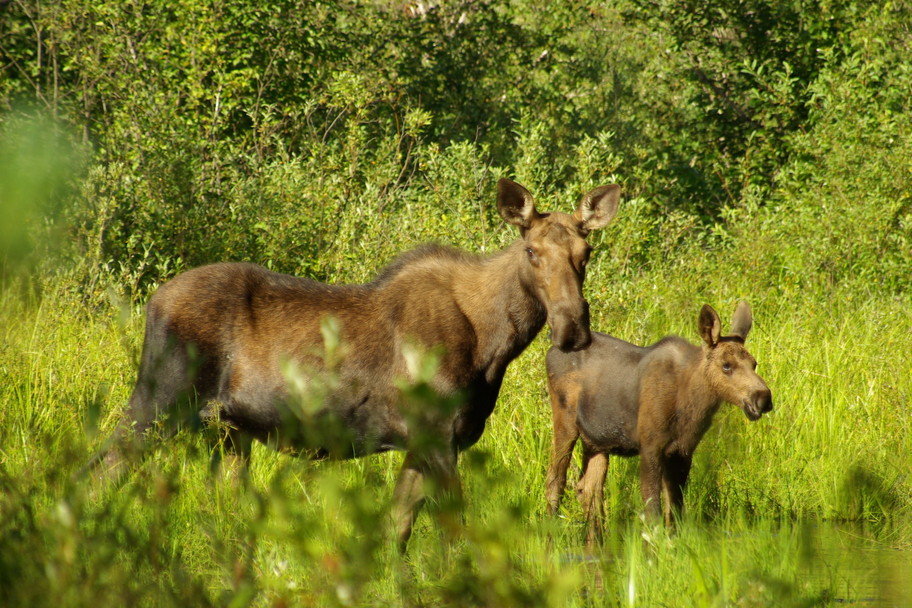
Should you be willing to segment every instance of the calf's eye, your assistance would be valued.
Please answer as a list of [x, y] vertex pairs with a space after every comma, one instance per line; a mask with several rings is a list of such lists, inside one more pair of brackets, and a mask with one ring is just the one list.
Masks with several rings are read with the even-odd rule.
[[726, 373], [730, 373], [732, 370], [732, 366], [728, 363], [723, 363], [722, 366], [722, 370]]

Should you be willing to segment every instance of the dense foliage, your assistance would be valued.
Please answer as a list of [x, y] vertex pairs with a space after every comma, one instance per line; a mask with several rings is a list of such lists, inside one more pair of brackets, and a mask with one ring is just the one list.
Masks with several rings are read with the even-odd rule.
[[809, 281], [876, 280], [893, 292], [909, 286], [902, 270], [910, 252], [909, 47], [910, 6], [827, 1], [687, 3], [638, 1], [609, 6], [593, 3], [498, 2], [390, 3], [284, 1], [248, 4], [209, 2], [148, 3], [112, 2], [12, 2], [1, 6], [3, 65], [0, 96], [8, 132], [22, 108], [52, 116], [85, 160], [76, 193], [65, 194], [71, 256], [80, 259], [77, 280], [126, 285], [134, 297], [181, 268], [221, 259], [248, 259], [321, 278], [364, 279], [360, 257], [387, 258], [410, 242], [437, 237], [477, 246], [479, 225], [493, 231], [498, 223], [488, 207], [496, 175], [507, 174], [525, 182], [541, 199], [566, 201], [592, 185], [617, 178], [644, 209], [627, 246], [640, 268], [689, 246], [745, 250], [778, 281], [784, 270]]

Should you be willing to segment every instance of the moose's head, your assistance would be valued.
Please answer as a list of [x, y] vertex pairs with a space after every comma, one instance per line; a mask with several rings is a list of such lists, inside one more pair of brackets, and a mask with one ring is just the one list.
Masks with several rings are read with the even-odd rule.
[[585, 239], [591, 231], [605, 226], [615, 217], [620, 197], [620, 187], [616, 185], [600, 186], [585, 194], [573, 214], [557, 212], [541, 213], [536, 209], [532, 196], [526, 188], [508, 179], [501, 179], [498, 184], [497, 208], [505, 221], [518, 227], [523, 239], [525, 261], [523, 275], [527, 285], [545, 309], [553, 343], [561, 350], [567, 351], [585, 348], [591, 341], [589, 322], [589, 308], [582, 291], [586, 268], [592, 248]]

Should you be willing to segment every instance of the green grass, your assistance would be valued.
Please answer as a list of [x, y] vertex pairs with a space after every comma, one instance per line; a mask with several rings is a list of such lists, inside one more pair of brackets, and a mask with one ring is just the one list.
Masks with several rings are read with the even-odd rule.
[[[909, 478], [911, 370], [904, 353], [912, 352], [912, 309], [905, 300], [832, 298], [824, 302], [785, 302], [755, 306], [756, 329], [747, 342], [775, 395], [776, 412], [752, 424], [734, 407], [723, 408], [698, 451], [686, 501], [688, 516], [675, 536], [642, 524], [635, 459], [612, 459], [606, 490], [609, 530], [604, 549], [592, 557], [583, 555], [581, 512], [569, 492], [557, 521], [544, 516], [543, 482], [551, 434], [543, 370], [544, 336], [510, 367], [502, 395], [484, 437], [461, 461], [467, 500], [464, 538], [448, 544], [430, 516], [421, 515], [405, 564], [396, 556], [385, 521], [401, 454], [386, 454], [344, 463], [309, 463], [255, 447], [249, 486], [213, 470], [211, 452], [202, 436], [186, 431], [158, 445], [122, 484], [104, 485], [79, 476], [77, 472], [110, 431], [129, 395], [142, 328], [140, 311], [87, 311], [63, 295], [49, 294], [36, 306], [6, 292], [1, 303], [0, 414], [0, 586], [11, 605], [366, 605], [400, 605], [405, 597], [430, 605], [651, 606], [845, 605], [846, 601], [882, 598], [899, 605], [912, 600], [912, 589], [900, 573], [912, 566], [912, 482]], [[594, 326], [645, 343], [671, 331], [692, 338], [697, 306], [676, 303], [675, 289], [639, 314], [601, 304]], [[723, 312], [734, 302], [713, 302]]]

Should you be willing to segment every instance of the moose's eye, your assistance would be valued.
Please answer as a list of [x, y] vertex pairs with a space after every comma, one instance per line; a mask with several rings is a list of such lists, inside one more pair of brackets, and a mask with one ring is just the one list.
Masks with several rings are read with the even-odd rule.
[[727, 373], [731, 373], [732, 369], [732, 366], [728, 363], [726, 362], [722, 364], [722, 368], [723, 372]]

